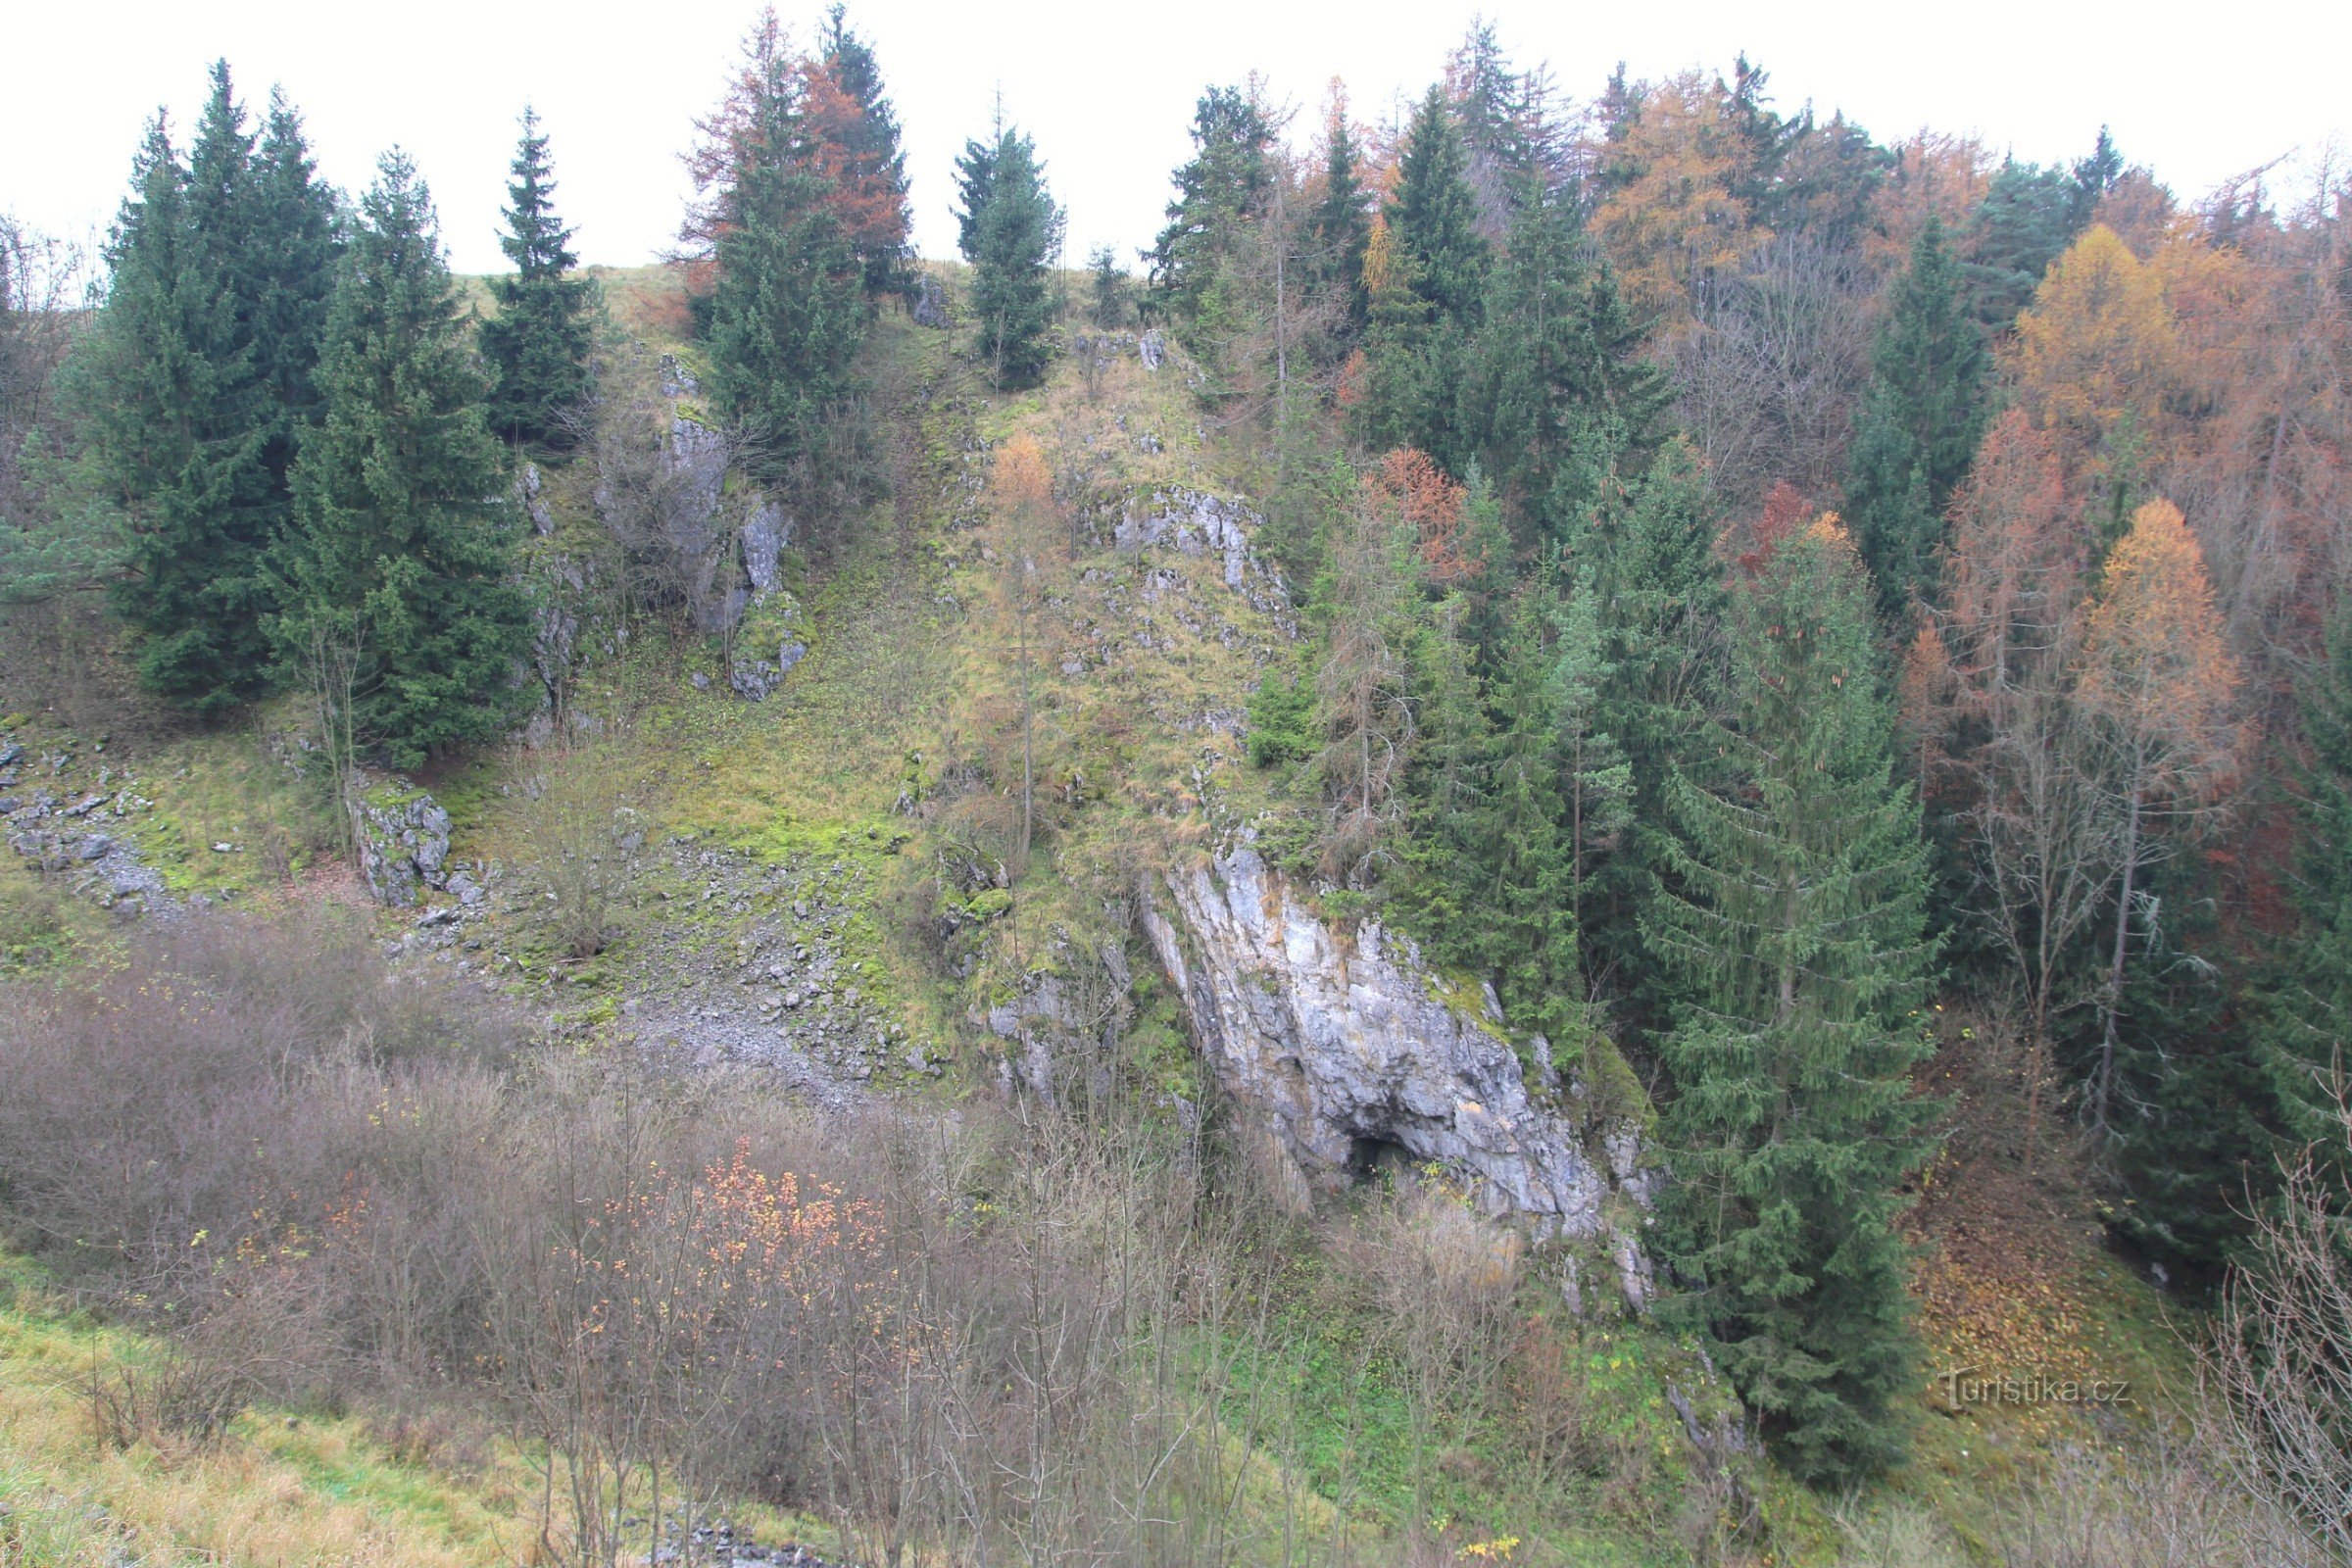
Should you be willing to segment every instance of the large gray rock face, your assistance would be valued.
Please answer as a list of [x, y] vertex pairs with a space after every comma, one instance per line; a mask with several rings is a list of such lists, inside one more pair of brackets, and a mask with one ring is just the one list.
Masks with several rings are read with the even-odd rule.
[[1400, 1149], [1418, 1161], [1437, 1161], [1466, 1180], [1489, 1214], [1519, 1219], [1543, 1237], [1604, 1240], [1618, 1257], [1629, 1295], [1640, 1295], [1640, 1249], [1616, 1233], [1603, 1204], [1621, 1184], [1639, 1200], [1638, 1182], [1618, 1183], [1587, 1154], [1579, 1126], [1532, 1098], [1517, 1054], [1493, 1016], [1468, 1016], [1440, 996], [1410, 944], [1367, 922], [1350, 940], [1320, 920], [1246, 845], [1167, 881], [1176, 918], [1147, 912], [1146, 925], [1158, 956], [1190, 1012], [1196, 1039], [1228, 1095], [1258, 1124], [1310, 1189], [1346, 1186], [1384, 1149]]

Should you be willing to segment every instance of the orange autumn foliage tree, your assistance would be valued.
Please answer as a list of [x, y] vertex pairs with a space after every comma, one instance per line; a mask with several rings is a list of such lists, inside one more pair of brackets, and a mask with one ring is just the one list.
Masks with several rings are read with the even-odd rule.
[[1471, 571], [1471, 562], [1463, 555], [1461, 534], [1466, 491], [1420, 450], [1400, 447], [1386, 454], [1375, 472], [1362, 482], [1412, 530], [1419, 558], [1430, 579], [1442, 583], [1454, 581]]
[[1994, 422], [1955, 502], [1938, 612], [1913, 643], [1902, 680], [1903, 720], [1933, 814], [1948, 825], [1982, 891], [1973, 912], [2008, 963], [2024, 1016], [2027, 1051], [2028, 1158], [2036, 1144], [2052, 1023], [2071, 1001], [2059, 991], [2073, 946], [2087, 933], [2113, 877], [2111, 836], [2073, 699], [2074, 661], [2081, 639], [2082, 546], [2051, 437], [2014, 409]]
[[872, 148], [874, 138], [864, 107], [842, 86], [831, 64], [822, 61], [806, 64], [801, 109], [809, 144], [810, 167], [834, 185], [829, 203], [861, 262], [867, 265], [869, 281], [875, 278], [877, 267], [903, 255], [911, 227], [902, 173]]
[[[772, 157], [803, 167], [828, 183], [824, 204], [840, 223], [861, 265], [888, 263], [902, 255], [910, 227], [901, 171], [881, 149], [863, 105], [845, 88], [831, 63], [801, 54], [771, 6], [762, 10], [739, 47], [739, 61], [713, 112], [693, 122], [699, 138], [684, 160], [696, 193], [679, 231], [692, 290], [709, 293], [720, 239], [739, 223], [733, 201], [752, 168]], [[789, 126], [790, 146], [769, 147], [773, 126]]]
[[2081, 490], [2097, 486], [2115, 495], [2119, 508], [2147, 442], [2154, 437], [2163, 400], [2177, 373], [2178, 343], [2160, 273], [2139, 260], [2113, 230], [2095, 223], [2053, 263], [2031, 307], [2019, 316], [2009, 367], [2020, 404], [2057, 440], [2070, 482]]
[[1594, 210], [1593, 228], [1630, 297], [1661, 315], [1661, 330], [1670, 333], [1689, 319], [1693, 285], [1737, 267], [1743, 254], [1769, 236], [1752, 225], [1747, 204], [1733, 192], [1743, 168], [1743, 150], [1729, 89], [1694, 70], [1649, 85], [1622, 139], [1605, 150], [1610, 189]]
[[2232, 710], [2240, 680], [2237, 662], [2227, 648], [2202, 554], [2178, 507], [2159, 499], [2138, 509], [2131, 530], [2109, 558], [2086, 620], [2078, 705], [2094, 725], [2103, 753], [2102, 784], [2121, 824], [2114, 940], [2105, 996], [2101, 1051], [2091, 1107], [2094, 1124], [2105, 1126], [2138, 874], [2168, 858], [2172, 840], [2219, 807], [2237, 775], [2238, 741]]

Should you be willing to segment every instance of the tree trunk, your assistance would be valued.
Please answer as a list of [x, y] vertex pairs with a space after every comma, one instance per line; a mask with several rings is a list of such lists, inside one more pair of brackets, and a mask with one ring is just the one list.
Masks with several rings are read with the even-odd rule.
[[2117, 1045], [2121, 993], [2127, 965], [2129, 922], [2134, 884], [2141, 810], [2141, 790], [2135, 786], [2130, 796], [2118, 910], [2105, 1011], [2100, 1058], [2094, 1087], [2092, 1124], [2102, 1134], [2106, 1131]]

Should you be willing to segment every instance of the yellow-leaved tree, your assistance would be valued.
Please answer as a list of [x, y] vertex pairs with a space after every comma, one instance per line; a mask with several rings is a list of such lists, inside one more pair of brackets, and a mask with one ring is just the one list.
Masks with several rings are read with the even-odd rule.
[[2167, 858], [2178, 841], [2223, 808], [2237, 776], [2239, 747], [2234, 712], [2240, 671], [2226, 643], [2203, 556], [2179, 508], [2160, 498], [2138, 508], [2129, 532], [2110, 554], [2088, 612], [2076, 700], [2099, 746], [2101, 790], [2117, 818], [2117, 898], [2112, 955], [2103, 998], [2104, 1027], [2091, 1106], [2093, 1124], [2105, 1127], [2117, 1044], [2117, 1026], [2140, 874]]
[[1631, 298], [1660, 315], [1661, 331], [1669, 335], [1690, 319], [1693, 284], [1734, 270], [1749, 249], [1769, 236], [1753, 228], [1748, 204], [1734, 192], [1744, 168], [1742, 146], [1729, 90], [1693, 70], [1648, 86], [1637, 112], [1605, 154], [1613, 187], [1594, 211], [1593, 227]]
[[2056, 438], [2072, 491], [2103, 490], [2109, 500], [2111, 528], [2120, 532], [2133, 480], [2142, 466], [2177, 367], [2178, 341], [2160, 271], [2141, 262], [2111, 228], [2094, 223], [2052, 264], [2030, 308], [2019, 316], [2010, 365], [2020, 406]]

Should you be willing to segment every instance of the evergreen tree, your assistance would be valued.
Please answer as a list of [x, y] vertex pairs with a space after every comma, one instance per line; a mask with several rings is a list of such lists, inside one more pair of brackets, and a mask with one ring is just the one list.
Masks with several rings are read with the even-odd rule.
[[715, 283], [710, 297], [707, 336], [713, 401], [750, 438], [756, 466], [769, 479], [805, 486], [812, 482], [828, 425], [853, 392], [852, 363], [863, 339], [867, 317], [861, 271], [832, 199], [836, 187], [812, 165], [790, 60], [773, 47], [753, 54], [755, 77], [742, 91], [744, 129], [733, 137], [732, 167], [722, 175], [716, 201]]
[[484, 379], [469, 349], [455, 288], [441, 252], [429, 194], [406, 157], [396, 151], [380, 161], [378, 180], [364, 198], [331, 306], [317, 378], [324, 397], [322, 420], [305, 437], [293, 480], [300, 526], [277, 551], [278, 593], [284, 608], [268, 626], [288, 674], [315, 681], [328, 663], [347, 671], [348, 689], [325, 692], [357, 742], [406, 768], [450, 746], [498, 734], [516, 710], [514, 669], [528, 647], [528, 611], [514, 581], [514, 524], [505, 510], [503, 454], [483, 419]]
[[1127, 315], [1129, 278], [1118, 265], [1116, 253], [1110, 245], [1098, 245], [1090, 254], [1089, 263], [1093, 297], [1090, 314], [1097, 326], [1110, 330], [1121, 325]]
[[1873, 377], [1856, 419], [1846, 483], [1846, 518], [1877, 584], [1881, 608], [1891, 614], [1932, 588], [1945, 507], [1966, 469], [1984, 425], [1987, 355], [1980, 329], [1964, 311], [1957, 265], [1945, 243], [1939, 220], [1932, 215], [1920, 233], [1874, 344]]
[[1578, 572], [1569, 595], [1552, 612], [1554, 635], [1549, 680], [1563, 811], [1566, 896], [1571, 919], [1583, 940], [1587, 892], [1596, 867], [1631, 823], [1634, 767], [1605, 724], [1605, 705], [1613, 668], [1606, 656], [1603, 611], [1594, 568], [1588, 564]]
[[2099, 204], [2114, 187], [2125, 171], [2124, 160], [2112, 137], [2110, 127], [2102, 123], [2091, 153], [2072, 166], [2069, 220], [2078, 234], [2095, 220]]
[[1246, 224], [1255, 221], [1275, 180], [1270, 157], [1274, 132], [1251, 92], [1237, 87], [1211, 87], [1198, 101], [1193, 130], [1194, 156], [1173, 174], [1177, 193], [1166, 209], [1168, 221], [1149, 254], [1151, 284], [1165, 300], [1179, 324], [1198, 322]]
[[1653, 446], [1669, 392], [1663, 372], [1640, 357], [1641, 336], [1604, 265], [1588, 261], [1580, 222], [1568, 201], [1530, 190], [1516, 209], [1508, 250], [1493, 270], [1482, 328], [1473, 348], [1472, 372], [1461, 388], [1459, 425], [1508, 501], [1523, 552], [1542, 542], [1562, 543], [1592, 509], [1629, 454], [1638, 459]]
[[1491, 249], [1480, 231], [1477, 199], [1466, 178], [1466, 153], [1462, 137], [1441, 90], [1433, 87], [1415, 113], [1403, 151], [1396, 194], [1387, 213], [1399, 257], [1408, 267], [1412, 291], [1429, 306], [1436, 320], [1473, 329], [1479, 320]]
[[2216, 1284], [2244, 1242], [2246, 1213], [2277, 1190], [2278, 1090], [2258, 1032], [2238, 1027], [2230, 1015], [2230, 975], [2199, 953], [2219, 951], [2218, 906], [2204, 865], [2179, 860], [2152, 870], [2143, 891], [2148, 915], [2139, 964], [2131, 974], [2121, 1010], [2113, 1125], [2113, 1165], [2130, 1200], [2111, 1209], [2110, 1226], [2184, 1284]]
[[1817, 1481], [1868, 1473], [1892, 1461], [1903, 1448], [1900, 1416], [1914, 1374], [1897, 1185], [1921, 1163], [1932, 1105], [1912, 1097], [1907, 1069], [1928, 1050], [1919, 1020], [1933, 949], [1925, 934], [1928, 877], [1916, 801], [1892, 776], [1890, 714], [1878, 668], [1867, 583], [1843, 531], [1827, 518], [1778, 543], [1741, 598], [1735, 639], [1735, 724], [1717, 737], [1728, 760], [1724, 788], [1708, 789], [1679, 774], [1670, 788], [1679, 887], [1662, 891], [1643, 919], [1643, 935], [1678, 981], [1677, 1024], [1659, 1046], [1677, 1092], [1663, 1129], [1677, 1179], [1666, 1201], [1670, 1259], [1690, 1288], [1685, 1306], [1712, 1337], [1727, 1372], [1798, 1474]]
[[1728, 88], [1717, 78], [1717, 92], [1724, 95], [1730, 128], [1738, 146], [1728, 191], [1752, 220], [1767, 228], [1784, 227], [1788, 207], [1801, 199], [1785, 176], [1791, 155], [1808, 139], [1814, 129], [1809, 113], [1788, 120], [1769, 107], [1769, 73], [1740, 54], [1736, 58], [1734, 79]]
[[1484, 970], [1493, 977], [1507, 1017], [1516, 1027], [1540, 1030], [1561, 1048], [1577, 1033], [1583, 998], [1570, 846], [1563, 831], [1557, 699], [1552, 658], [1544, 638], [1556, 607], [1548, 593], [1533, 587], [1522, 595], [1490, 690], [1492, 737], [1473, 847], [1483, 874], [1473, 911], [1486, 946]]
[[1340, 301], [1340, 341], [1351, 345], [1369, 322], [1370, 299], [1365, 280], [1365, 259], [1370, 237], [1370, 219], [1359, 173], [1360, 154], [1343, 105], [1335, 105], [1326, 135], [1323, 191], [1310, 216], [1309, 231], [1313, 252], [1311, 286]]
[[2065, 171], [2010, 160], [1996, 172], [1970, 221], [1968, 249], [1974, 310], [1978, 319], [1992, 332], [2004, 332], [2033, 298], [2051, 262], [2064, 252], [2084, 225], [2080, 184]]
[[1430, 606], [1416, 629], [1410, 652], [1410, 710], [1414, 718], [1405, 777], [1408, 828], [1399, 874], [1392, 878], [1398, 918], [1435, 961], [1448, 968], [1490, 973], [1494, 950], [1487, 938], [1479, 902], [1487, 892], [1481, 830], [1493, 739], [1482, 685], [1473, 668], [1474, 648], [1466, 626], [1472, 612], [1458, 593]]
[[318, 177], [299, 115], [273, 88], [255, 157], [259, 236], [252, 258], [255, 283], [249, 308], [254, 325], [257, 372], [268, 391], [273, 416], [266, 439], [264, 462], [290, 500], [290, 478], [303, 429], [316, 419], [323, 399], [315, 379], [341, 243], [338, 194]]
[[1661, 1008], [1656, 968], [1639, 934], [1640, 913], [1662, 886], [1674, 883], [1667, 787], [1676, 774], [1702, 781], [1715, 755], [1706, 729], [1721, 693], [1724, 590], [1713, 549], [1716, 527], [1705, 475], [1687, 441], [1669, 442], [1628, 495], [1599, 509], [1576, 542], [1579, 578], [1589, 583], [1598, 640], [1599, 674], [1594, 722], [1623, 752], [1628, 767], [1629, 824], [1620, 843], [1606, 851], [1588, 845], [1584, 870], [1588, 956], [1595, 974], [1606, 975], [1636, 1024]]
[[988, 140], [967, 139], [963, 152], [956, 160], [955, 169], [957, 196], [958, 248], [966, 263], [976, 265], [980, 256], [981, 219], [987, 208], [1000, 147], [1006, 132], [1000, 105], [994, 127]]
[[1050, 331], [1056, 310], [1049, 268], [1061, 247], [1065, 217], [1052, 200], [1032, 140], [1012, 127], [1003, 127], [993, 148], [976, 160], [970, 150], [959, 166], [966, 200], [981, 203], [960, 216], [970, 239], [969, 255], [973, 264], [972, 308], [980, 325], [979, 349], [999, 389], [1033, 384], [1042, 376], [1051, 356]]
[[858, 258], [869, 295], [906, 291], [911, 286], [908, 193], [901, 129], [871, 46], [846, 23], [846, 9], [838, 0], [828, 11], [821, 36], [821, 57], [809, 82], [808, 113], [811, 122], [819, 171], [835, 184], [835, 206]]
[[[2352, 594], [2339, 598], [2328, 626], [2324, 660], [2302, 689], [2301, 710], [2308, 755], [2296, 793], [2300, 832], [2294, 860], [2299, 928], [2283, 945], [2265, 994], [2263, 1044], [2288, 1148], [2330, 1147], [2334, 1102], [2352, 1083]], [[2352, 1152], [2339, 1152], [2329, 1163], [2338, 1192], [2352, 1190]]]
[[1371, 302], [1371, 321], [1366, 347], [1372, 375], [1359, 418], [1366, 443], [1376, 448], [1410, 447], [1427, 453], [1451, 473], [1465, 472], [1471, 456], [1458, 425], [1456, 403], [1473, 336], [1479, 326], [1490, 250], [1479, 229], [1478, 201], [1465, 176], [1466, 160], [1462, 139], [1441, 90], [1434, 87], [1414, 115], [1403, 153], [1396, 195], [1384, 211], [1383, 246]]
[[517, 270], [489, 283], [499, 313], [480, 326], [480, 345], [493, 376], [488, 416], [494, 432], [514, 442], [560, 450], [572, 444], [565, 416], [587, 398], [590, 328], [587, 311], [592, 284], [572, 271], [576, 260], [566, 247], [571, 231], [561, 224], [551, 204], [555, 188], [545, 137], [534, 110], [526, 107], [509, 189], [512, 206], [504, 210], [510, 230], [499, 243]]
[[94, 480], [127, 520], [126, 573], [113, 588], [114, 605], [138, 635], [138, 669], [149, 688], [200, 713], [215, 713], [262, 690], [270, 654], [259, 623], [271, 608], [262, 555], [289, 519], [288, 475], [298, 430], [312, 406], [318, 310], [333, 257], [331, 199], [313, 180], [297, 119], [274, 97], [264, 133], [257, 139], [220, 62], [187, 161], [182, 164], [158, 119], [134, 167], [134, 190], [118, 219], [107, 252], [113, 283], [74, 383]]

